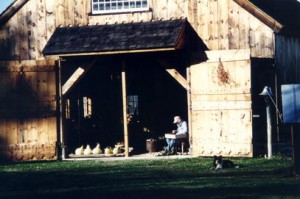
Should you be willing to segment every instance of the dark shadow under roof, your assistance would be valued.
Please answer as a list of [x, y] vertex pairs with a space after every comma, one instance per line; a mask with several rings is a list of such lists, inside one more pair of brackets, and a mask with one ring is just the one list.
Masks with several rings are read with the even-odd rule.
[[188, 34], [190, 38], [192, 35], [194, 42], [199, 39], [203, 49], [203, 43], [186, 19], [180, 19], [176, 20], [134, 23], [120, 24], [101, 25], [74, 27], [65, 27], [57, 28], [49, 40], [42, 53], [47, 56], [54, 55], [58, 55], [62, 56], [66, 55], [87, 54], [106, 52], [117, 53], [135, 51], [157, 50], [157, 51], [169, 49], [170, 50], [183, 49], [187, 44], [186, 39]]

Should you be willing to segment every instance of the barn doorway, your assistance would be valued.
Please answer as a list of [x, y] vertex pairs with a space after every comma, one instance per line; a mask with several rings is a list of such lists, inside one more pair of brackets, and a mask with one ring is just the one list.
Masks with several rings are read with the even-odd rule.
[[[82, 145], [86, 146], [88, 144], [92, 147], [99, 143], [103, 149], [109, 146], [113, 147], [116, 143], [124, 141], [122, 102], [122, 90], [121, 74], [122, 60], [126, 63], [127, 110], [128, 114], [127, 120], [128, 126], [129, 146], [134, 148], [132, 153], [137, 154], [146, 152], [146, 140], [152, 138], [164, 143], [164, 139], [160, 140], [164, 133], [176, 128], [172, 123], [173, 115], [180, 115], [187, 120], [188, 111], [187, 108], [187, 91], [171, 75], [166, 72], [166, 68], [160, 64], [159, 60], [164, 59], [173, 60], [169, 62], [182, 76], [186, 76], [186, 63], [183, 52], [171, 52], [160, 53], [140, 53], [136, 54], [75, 57], [64, 59], [62, 70], [62, 82], [64, 83], [71, 74], [81, 65], [93, 62], [93, 64], [83, 76], [64, 96], [63, 103], [63, 123], [65, 144], [67, 147], [67, 153], [73, 153], [76, 148]], [[158, 147], [163, 147], [163, 143]]]

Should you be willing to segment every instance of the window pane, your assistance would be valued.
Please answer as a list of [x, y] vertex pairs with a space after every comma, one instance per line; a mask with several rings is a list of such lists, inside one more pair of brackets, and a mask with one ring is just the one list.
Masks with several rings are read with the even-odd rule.
[[70, 103], [70, 99], [67, 99], [65, 103], [65, 113], [66, 117], [65, 115], [66, 119], [70, 119], [71, 115], [70, 114], [71, 107]]
[[87, 97], [83, 97], [83, 104], [84, 118], [90, 118], [92, 115], [92, 102], [91, 98]]
[[108, 13], [111, 11], [112, 13], [120, 11], [122, 12], [127, 11], [127, 12], [136, 11], [140, 11], [147, 10], [149, 5], [148, 0], [92, 0], [92, 6], [93, 12], [98, 13]]
[[117, 6], [118, 9], [122, 9], [123, 5], [122, 3], [118, 3]]
[[100, 4], [100, 10], [104, 10], [104, 4]]
[[105, 10], [110, 10], [111, 6], [110, 8], [110, 3], [106, 3], [105, 6]]
[[136, 95], [129, 95], [131, 96], [127, 96], [127, 102], [128, 108], [127, 106], [128, 110], [127, 109], [128, 113], [128, 114], [133, 115], [137, 115], [139, 114], [138, 109], [138, 96]]
[[135, 2], [130, 2], [130, 8], [135, 8]]
[[98, 9], [98, 4], [94, 4], [93, 6], [93, 10], [96, 11], [98, 11], [99, 7]]
[[148, 2], [149, 1], [146, 0], [142, 1], [142, 7], [148, 7]]
[[127, 9], [129, 8], [129, 3], [128, 2], [124, 2], [124, 8]]
[[116, 3], [112, 3], [111, 5], [111, 9], [114, 10], [118, 9], [117, 8], [117, 7]]

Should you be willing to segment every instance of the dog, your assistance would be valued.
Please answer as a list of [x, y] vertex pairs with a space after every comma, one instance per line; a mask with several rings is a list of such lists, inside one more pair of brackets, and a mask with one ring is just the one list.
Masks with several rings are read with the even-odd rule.
[[214, 156], [213, 162], [213, 166], [212, 169], [218, 170], [216, 169], [232, 168], [238, 168], [240, 167], [236, 165], [232, 162], [234, 161], [228, 160], [224, 160], [222, 156]]

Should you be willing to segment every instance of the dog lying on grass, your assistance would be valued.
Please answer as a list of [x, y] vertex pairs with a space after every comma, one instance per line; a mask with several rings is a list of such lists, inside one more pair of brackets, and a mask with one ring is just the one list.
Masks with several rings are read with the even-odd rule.
[[224, 160], [222, 156], [214, 156], [213, 163], [213, 167], [210, 169], [215, 169], [215, 170], [219, 169], [230, 168], [238, 168], [240, 167], [236, 165], [230, 160]]

